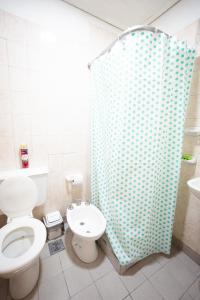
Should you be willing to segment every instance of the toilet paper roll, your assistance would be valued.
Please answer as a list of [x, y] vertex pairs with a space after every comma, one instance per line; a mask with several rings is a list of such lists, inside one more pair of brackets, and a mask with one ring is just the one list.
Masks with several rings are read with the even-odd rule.
[[72, 179], [72, 185], [79, 185], [83, 183], [83, 176], [81, 174], [77, 174], [73, 176]]

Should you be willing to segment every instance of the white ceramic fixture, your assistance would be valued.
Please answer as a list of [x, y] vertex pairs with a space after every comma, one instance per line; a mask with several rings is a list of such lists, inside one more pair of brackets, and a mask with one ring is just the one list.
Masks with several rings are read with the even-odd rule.
[[185, 129], [185, 134], [193, 136], [199, 136], [200, 134], [200, 127], [190, 127]]
[[[8, 223], [0, 229], [0, 277], [9, 279], [9, 288], [11, 297], [15, 299], [20, 299], [26, 297], [32, 290], [35, 286], [39, 277], [39, 255], [46, 241], [46, 229], [42, 222], [32, 217], [32, 211], [34, 207], [46, 201], [44, 190], [46, 189], [47, 175], [47, 170], [43, 170], [40, 174], [34, 174], [34, 178], [30, 178], [21, 174], [20, 172], [15, 173], [15, 177], [11, 177], [7, 174], [6, 178], [0, 185], [0, 208], [4, 214], [8, 216]], [[2, 181], [4, 175], [0, 174], [0, 180]], [[31, 174], [27, 170], [27, 175]], [[11, 176], [14, 174], [11, 171]]]
[[188, 181], [187, 182], [188, 185], [192, 193], [199, 199], [200, 199], [200, 177], [196, 177], [198, 178], [191, 179]]
[[81, 204], [72, 204], [67, 210], [67, 219], [69, 226], [73, 233], [72, 244], [74, 250], [77, 256], [84, 262], [89, 263], [95, 261], [98, 255], [98, 250], [95, 241], [99, 239], [105, 231], [106, 225], [106, 221], [103, 215], [99, 209], [95, 206], [93, 204], [89, 204], [85, 202], [81, 202]]
[[192, 165], [196, 164], [197, 160], [196, 157], [191, 157], [193, 158], [189, 160], [183, 159], [182, 158], [182, 162], [186, 164], [191, 164]]

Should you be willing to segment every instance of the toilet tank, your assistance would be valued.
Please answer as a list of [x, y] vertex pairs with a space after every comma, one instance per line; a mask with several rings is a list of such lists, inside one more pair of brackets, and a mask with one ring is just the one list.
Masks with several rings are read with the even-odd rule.
[[[6, 179], [11, 177], [20, 176], [27, 176], [31, 178], [35, 183], [37, 187], [38, 191], [38, 201], [36, 205], [37, 206], [39, 206], [46, 202], [47, 198], [47, 184], [48, 172], [48, 168], [46, 167], [36, 167], [38, 168], [33, 168], [19, 169], [7, 171], [1, 171], [0, 174], [0, 184]], [[1, 210], [0, 212], [1, 214]]]

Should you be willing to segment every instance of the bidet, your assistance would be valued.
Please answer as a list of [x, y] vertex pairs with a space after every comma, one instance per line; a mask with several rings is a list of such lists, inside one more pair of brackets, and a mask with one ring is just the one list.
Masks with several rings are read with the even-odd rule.
[[87, 202], [82, 202], [78, 205], [73, 203], [67, 210], [66, 216], [67, 218], [68, 224], [73, 233], [72, 246], [77, 256], [83, 261], [87, 263], [90, 263], [96, 260], [98, 256], [98, 249], [95, 241], [99, 239], [103, 234], [106, 228], [106, 219], [98, 208], [94, 205]]

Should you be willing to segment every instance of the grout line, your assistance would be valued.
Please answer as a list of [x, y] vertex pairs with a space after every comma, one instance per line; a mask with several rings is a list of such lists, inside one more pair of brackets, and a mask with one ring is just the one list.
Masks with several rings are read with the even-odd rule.
[[181, 3], [181, 0], [178, 0], [177, 2], [172, 5], [163, 12], [158, 16], [153, 19], [153, 20], [148, 23], [148, 25], [152, 25], [152, 23], [159, 19], [161, 17], [171, 9], [176, 6], [180, 1]]
[[130, 292], [121, 278], [121, 276], [115, 271], [117, 273], [118, 277], [120, 280], [122, 284], [128, 292], [128, 295], [122, 299], [125, 299], [130, 293]]
[[[62, 270], [62, 272], [66, 286], [68, 292], [69, 298], [70, 300], [71, 298], [71, 296], [69, 292], [69, 289], [66, 278], [65, 277], [64, 270]], [[59, 259], [60, 261], [60, 256]]]
[[151, 274], [148, 276], [142, 271], [142, 267], [141, 270], [141, 271], [144, 276], [147, 280], [154, 275], [163, 268], [164, 268], [165, 264], [163, 267], [159, 262], [160, 267]]
[[[7, 85], [8, 91], [5, 92], [8, 93], [9, 102], [10, 108], [11, 119], [12, 125], [12, 137], [11, 135], [12, 143], [12, 150], [14, 157], [14, 161], [15, 167], [16, 169], [18, 165], [16, 152], [15, 149], [15, 145], [16, 139], [15, 141], [16, 134], [15, 136], [14, 121], [14, 115], [13, 108], [12, 93], [11, 86], [10, 82], [11, 82], [10, 78], [11, 78], [8, 64], [9, 60], [8, 49], [8, 39], [5, 39], [6, 55], [7, 65], [5, 62], [5, 66], [7, 69], [7, 81], [8, 87]], [[9, 138], [10, 140], [10, 137]]]
[[103, 300], [103, 298], [99, 290], [98, 289], [97, 284], [96, 286], [96, 282], [94, 282], [94, 285], [96, 289], [98, 294], [102, 300]]
[[[191, 287], [198, 279], [198, 276], [189, 286], [184, 292], [182, 296], [181, 297], [188, 292], [188, 291]], [[192, 300], [193, 298], [190, 294], [189, 292], [189, 295], [191, 296]], [[181, 298], [180, 297], [180, 299], [181, 299]]]
[[[97, 282], [98, 281], [109, 274], [110, 273], [114, 271], [117, 272], [114, 270], [110, 270], [108, 271], [96, 279], [95, 279], [92, 277], [93, 282]], [[87, 270], [90, 272], [90, 269]], [[91, 274], [91, 276], [92, 276], [92, 275]]]
[[[68, 294], [70, 295], [70, 299], [71, 298], [81, 293], [89, 287], [93, 285], [93, 282], [91, 283], [80, 290], [72, 295]], [[59, 299], [58, 298], [58, 300], [59, 300]]]
[[152, 287], [158, 294], [159, 295], [160, 295], [163, 300], [164, 298], [164, 296], [160, 293], [161, 292], [157, 290], [157, 289], [150, 280], [151, 279], [147, 279], [147, 280]]
[[62, 1], [70, 6], [71, 6], [79, 10], [80, 11], [84, 12], [84, 13], [97, 19], [104, 23], [105, 23], [121, 31], [124, 31], [125, 29], [119, 27], [99, 17], [79, 7], [71, 3], [66, 0], [62, 0]]

